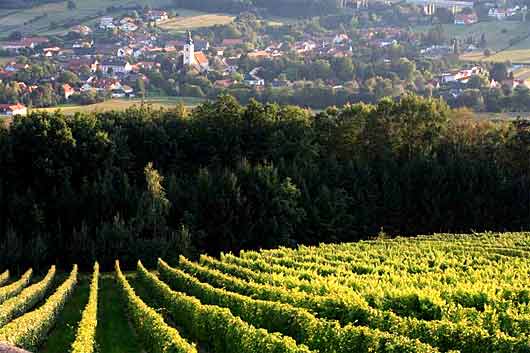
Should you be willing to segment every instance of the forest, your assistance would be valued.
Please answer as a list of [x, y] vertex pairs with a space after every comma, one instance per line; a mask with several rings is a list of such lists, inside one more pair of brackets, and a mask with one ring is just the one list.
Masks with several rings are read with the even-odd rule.
[[291, 17], [307, 17], [338, 12], [341, 3], [337, 0], [290, 0], [286, 1], [276, 0], [272, 1], [254, 0], [207, 0], [203, 1], [183, 0], [175, 0], [175, 4], [177, 8], [187, 8], [204, 11], [216, 11], [234, 13], [240, 13], [246, 11], [256, 11], [278, 16]]
[[155, 266], [158, 256], [173, 261], [181, 254], [193, 258], [199, 253], [217, 254], [224, 252], [324, 242], [348, 242], [384, 234], [416, 235], [437, 232], [458, 232], [488, 230], [519, 230], [530, 221], [530, 131], [527, 123], [478, 121], [451, 109], [441, 100], [406, 96], [399, 100], [382, 99], [377, 105], [358, 104], [328, 109], [318, 113], [296, 107], [250, 101], [244, 106], [228, 95], [190, 110], [182, 106], [169, 110], [156, 110], [145, 105], [122, 112], [87, 113], [68, 116], [59, 113], [33, 113], [27, 117], [15, 117], [10, 126], [0, 129], [0, 253], [0, 267], [22, 269], [32, 265], [36, 270], [52, 263], [64, 268], [75, 262], [85, 269], [91, 268], [96, 258], [104, 268], [111, 268], [114, 259], [120, 258], [123, 268], [132, 267], [139, 258], [148, 266]]

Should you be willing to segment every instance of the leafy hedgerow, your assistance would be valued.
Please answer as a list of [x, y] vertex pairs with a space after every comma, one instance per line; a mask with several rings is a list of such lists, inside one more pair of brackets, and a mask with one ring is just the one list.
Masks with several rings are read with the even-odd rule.
[[197, 353], [195, 346], [189, 343], [181, 337], [177, 330], [171, 327], [165, 323], [163, 317], [147, 305], [137, 296], [120, 269], [119, 262], [116, 260], [115, 267], [116, 273], [119, 285], [127, 302], [128, 309], [132, 322], [143, 341], [145, 346], [149, 348], [152, 353]]
[[[403, 318], [390, 311], [377, 310], [368, 306], [364, 300], [357, 302], [358, 296], [325, 297], [313, 296], [276, 286], [247, 282], [219, 271], [196, 264], [181, 256], [179, 264], [180, 268], [204, 281], [223, 288], [258, 299], [276, 301], [307, 309], [317, 314], [321, 318], [334, 318], [338, 315], [347, 318], [348, 313], [343, 311], [346, 306], [351, 309], [351, 317], [344, 322], [392, 333], [416, 339], [445, 351], [450, 350], [459, 350], [463, 353], [475, 353], [478, 347], [489, 347], [487, 351], [493, 351], [501, 353], [529, 353], [527, 338], [523, 335], [519, 337], [513, 337], [501, 332], [489, 333], [483, 326], [471, 326], [464, 322], [452, 322], [445, 320], [426, 321], [410, 317]], [[335, 306], [334, 303], [343, 303], [342, 307]]]
[[97, 324], [98, 302], [99, 274], [99, 265], [96, 261], [94, 268], [90, 289], [89, 300], [83, 312], [81, 320], [76, 334], [76, 338], [71, 347], [71, 353], [93, 353], [95, 349], [95, 339]]
[[74, 289], [77, 283], [78, 268], [75, 264], [73, 269], [67, 279], [46, 301], [41, 307], [22, 316], [14, 320], [0, 329], [0, 341], [8, 343], [25, 349], [32, 350], [38, 347], [46, 338], [49, 331], [55, 324], [61, 311]]
[[400, 336], [360, 326], [348, 325], [342, 328], [337, 322], [318, 319], [306, 310], [282, 303], [272, 301], [258, 300], [201, 282], [196, 278], [178, 269], [171, 268], [163, 261], [159, 259], [158, 264], [159, 273], [162, 280], [176, 290], [185, 292], [198, 298], [205, 303], [229, 308], [233, 314], [254, 325], [272, 331], [276, 331], [292, 337], [298, 342], [305, 344], [311, 349], [324, 353], [340, 352], [345, 353], [376, 352], [437, 352], [438, 350], [426, 344]]
[[45, 297], [47, 292], [53, 284], [53, 280], [55, 276], [56, 270], [55, 266], [52, 266], [43, 280], [33, 285], [26, 288], [17, 296], [8, 300], [1, 305], [0, 306], [0, 328], [19, 315], [23, 314], [29, 310]]
[[169, 286], [147, 271], [139, 261], [138, 264], [138, 278], [149, 290], [155, 300], [168, 310], [174, 320], [181, 326], [195, 339], [208, 345], [214, 351], [218, 353], [253, 353], [257, 352], [266, 353], [280, 352], [287, 353], [309, 353], [311, 352], [305, 345], [297, 345], [295, 340], [277, 333], [270, 333], [264, 329], [258, 329], [232, 314], [229, 309], [211, 305], [203, 305], [200, 300], [180, 292], [173, 291]]
[[8, 299], [14, 296], [19, 294], [30, 282], [32, 274], [32, 269], [28, 269], [18, 281], [4, 287], [0, 288], [0, 304], [4, 302]]

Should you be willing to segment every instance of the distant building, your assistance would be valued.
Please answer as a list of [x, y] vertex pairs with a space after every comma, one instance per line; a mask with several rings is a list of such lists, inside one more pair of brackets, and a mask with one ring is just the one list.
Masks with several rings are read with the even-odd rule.
[[73, 88], [68, 84], [64, 84], [62, 87], [64, 94], [65, 99], [69, 99], [75, 92], [74, 88]]
[[509, 17], [511, 17], [517, 15], [520, 10], [519, 6], [517, 6], [513, 8], [491, 8], [488, 12], [488, 16], [494, 18], [498, 20], [503, 20]]
[[26, 116], [27, 114], [27, 107], [19, 103], [16, 104], [0, 104], [0, 117], [6, 117], [18, 115]]
[[135, 32], [137, 29], [138, 31], [138, 26], [135, 24], [131, 22], [127, 22], [121, 25], [120, 24], [120, 29], [125, 32]]
[[131, 67], [130, 63], [125, 60], [107, 59], [108, 60], [103, 60], [100, 65], [101, 70], [103, 73], [107, 73], [111, 72], [115, 74], [124, 74], [130, 72], [132, 69], [132, 65]]
[[188, 37], [184, 45], [183, 54], [183, 62], [182, 60], [184, 66], [189, 66], [194, 67], [200, 71], [207, 71], [209, 68], [209, 62], [207, 57], [204, 53], [199, 51], [195, 53], [195, 47], [194, 42], [191, 35], [191, 32], [188, 32]]
[[265, 82], [263, 78], [259, 77], [258, 74], [261, 69], [261, 67], [257, 67], [252, 70], [247, 74], [245, 75], [244, 80], [245, 83], [252, 86], [264, 86]]
[[454, 24], [457, 25], [470, 25], [474, 24], [478, 22], [478, 16], [474, 13], [470, 13], [472, 14], [456, 14], [455, 17]]
[[169, 15], [166, 11], [158, 10], [150, 10], [145, 13], [145, 16], [148, 21], [161, 22], [169, 19]]
[[102, 29], [107, 30], [116, 28], [116, 26], [114, 24], [114, 18], [112, 17], [103, 17], [100, 19], [99, 28]]

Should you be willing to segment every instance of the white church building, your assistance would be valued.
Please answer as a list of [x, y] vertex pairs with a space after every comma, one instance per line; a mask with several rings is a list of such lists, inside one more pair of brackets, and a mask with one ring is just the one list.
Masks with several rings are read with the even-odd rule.
[[189, 66], [197, 68], [200, 71], [208, 71], [209, 67], [209, 62], [207, 56], [203, 52], [199, 51], [196, 52], [194, 48], [194, 43], [190, 31], [188, 31], [188, 37], [184, 46], [183, 53], [183, 66]]

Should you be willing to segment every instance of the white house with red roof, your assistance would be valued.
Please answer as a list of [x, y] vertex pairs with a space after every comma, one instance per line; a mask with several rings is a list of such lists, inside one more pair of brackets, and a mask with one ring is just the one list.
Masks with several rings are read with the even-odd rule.
[[19, 103], [15, 103], [17, 104], [0, 104], [0, 117], [6, 117], [18, 115], [26, 116], [27, 114], [27, 107]]

